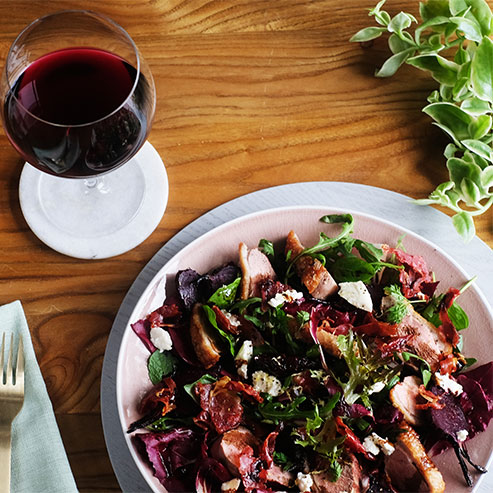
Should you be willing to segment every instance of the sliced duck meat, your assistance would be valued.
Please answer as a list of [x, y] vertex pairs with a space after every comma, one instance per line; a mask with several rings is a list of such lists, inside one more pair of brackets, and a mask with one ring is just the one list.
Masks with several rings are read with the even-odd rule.
[[[310, 294], [315, 298], [320, 299], [325, 299], [338, 291], [338, 285], [327, 270], [319, 260], [307, 255], [297, 258], [295, 268], [298, 275]], [[294, 258], [301, 254], [305, 248], [294, 231], [290, 231], [286, 239], [285, 252], [290, 252], [291, 258]]]
[[196, 303], [193, 307], [190, 322], [190, 335], [193, 348], [199, 361], [206, 369], [215, 365], [220, 360], [220, 351], [216, 339], [216, 335], [213, 328], [210, 325], [205, 314], [203, 307], [200, 303]]
[[211, 448], [211, 455], [222, 462], [233, 475], [239, 476], [240, 459], [244, 450], [248, 447], [255, 450], [259, 447], [259, 442], [252, 432], [244, 427], [240, 426], [235, 429], [226, 432], [215, 441]]
[[328, 472], [312, 473], [313, 484], [311, 491], [315, 493], [340, 493], [344, 491], [350, 493], [360, 493], [361, 468], [355, 456], [351, 454], [343, 465], [341, 475], [337, 481], [332, 481], [332, 474]]
[[386, 457], [386, 470], [392, 482], [393, 486], [402, 491], [414, 491], [418, 490], [418, 481], [415, 471], [422, 477], [431, 493], [443, 493], [445, 490], [445, 483], [441, 474], [438, 469], [429, 457], [419, 439], [419, 435], [415, 431], [406, 421], [402, 421], [398, 426], [403, 431], [397, 436], [396, 447], [396, 451], [391, 455]]
[[261, 284], [267, 280], [275, 280], [276, 276], [275, 272], [266, 255], [257, 248], [249, 249], [244, 243], [240, 243], [239, 248], [239, 261], [242, 274], [242, 278], [240, 286], [240, 295], [242, 299], [247, 299], [251, 297], [257, 297], [261, 296]]
[[263, 470], [260, 474], [260, 478], [267, 483], [273, 485], [282, 486], [287, 488], [293, 485], [294, 481], [294, 475], [289, 472], [284, 470], [275, 464], [271, 464], [268, 468]]
[[[449, 342], [443, 340], [441, 333], [433, 324], [425, 319], [409, 305], [407, 313], [402, 320], [396, 327], [395, 335], [400, 337], [411, 336], [406, 343], [409, 350], [429, 363], [432, 371], [435, 372], [440, 368], [440, 361], [452, 353], [453, 347]], [[387, 296], [382, 299], [382, 310], [384, 311], [390, 307], [394, 302], [393, 297]]]
[[421, 425], [423, 421], [423, 411], [416, 407], [420, 397], [419, 388], [422, 383], [418, 377], [414, 376], [408, 376], [403, 379], [403, 381], [395, 385], [390, 392], [390, 399], [393, 405], [400, 411], [407, 422], [413, 425]]

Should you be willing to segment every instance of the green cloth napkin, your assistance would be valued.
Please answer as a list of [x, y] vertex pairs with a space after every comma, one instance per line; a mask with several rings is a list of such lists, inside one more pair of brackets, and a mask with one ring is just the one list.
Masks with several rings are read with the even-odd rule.
[[12, 428], [12, 448], [11, 493], [66, 493], [77, 492], [77, 488], [73, 477], [55, 418], [51, 402], [35, 356], [29, 330], [20, 301], [16, 301], [0, 307], [0, 331], [7, 334], [6, 341], [10, 341], [10, 333], [22, 334], [25, 353], [25, 396], [23, 408], [14, 420]]

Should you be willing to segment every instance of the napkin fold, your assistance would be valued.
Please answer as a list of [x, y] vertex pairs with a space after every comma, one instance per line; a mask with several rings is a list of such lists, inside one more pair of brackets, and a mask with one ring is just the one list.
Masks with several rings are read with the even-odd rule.
[[53, 409], [33, 348], [30, 334], [22, 306], [19, 300], [9, 304], [0, 306], [0, 331], [7, 333], [6, 340], [10, 342], [10, 333], [22, 334], [25, 356], [25, 396], [23, 408], [14, 421], [12, 427], [12, 456], [11, 479], [11, 493], [67, 493], [78, 492], [70, 467], [55, 418]]

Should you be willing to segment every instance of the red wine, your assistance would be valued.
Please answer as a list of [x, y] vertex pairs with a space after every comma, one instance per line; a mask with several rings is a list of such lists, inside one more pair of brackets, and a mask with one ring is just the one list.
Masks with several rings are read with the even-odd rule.
[[43, 171], [56, 175], [70, 177], [92, 176], [106, 172], [126, 162], [145, 141], [152, 112], [149, 84], [141, 73], [135, 90], [136, 69], [121, 58], [107, 51], [82, 47], [56, 51], [43, 56], [30, 64], [15, 82], [7, 94], [3, 109], [6, 132], [13, 144], [26, 160]]

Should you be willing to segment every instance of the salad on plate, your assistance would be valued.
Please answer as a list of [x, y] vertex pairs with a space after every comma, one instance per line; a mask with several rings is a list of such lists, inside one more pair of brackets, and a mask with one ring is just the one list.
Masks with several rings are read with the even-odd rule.
[[467, 485], [472, 486], [476, 476], [487, 471], [472, 460], [467, 447], [469, 440], [486, 429], [493, 414], [493, 362], [479, 366], [463, 350], [461, 331], [469, 326], [468, 316], [458, 303], [465, 286], [442, 286], [418, 252], [407, 252], [402, 238], [393, 245], [375, 245], [353, 236], [354, 220], [349, 213], [322, 216], [321, 223], [339, 225], [338, 233], [333, 237], [321, 232], [318, 244], [305, 247], [294, 231], [288, 231], [282, 244], [261, 237], [257, 246], [239, 243], [237, 260], [201, 273], [189, 268], [176, 272], [174, 293], [168, 295], [162, 306], [131, 325], [149, 352], [147, 367], [152, 386], [139, 403], [140, 416], [127, 430], [142, 457], [150, 464], [158, 481], [170, 492], [354, 492], [446, 491], [446, 484], [432, 457], [449, 448], [453, 450]]

